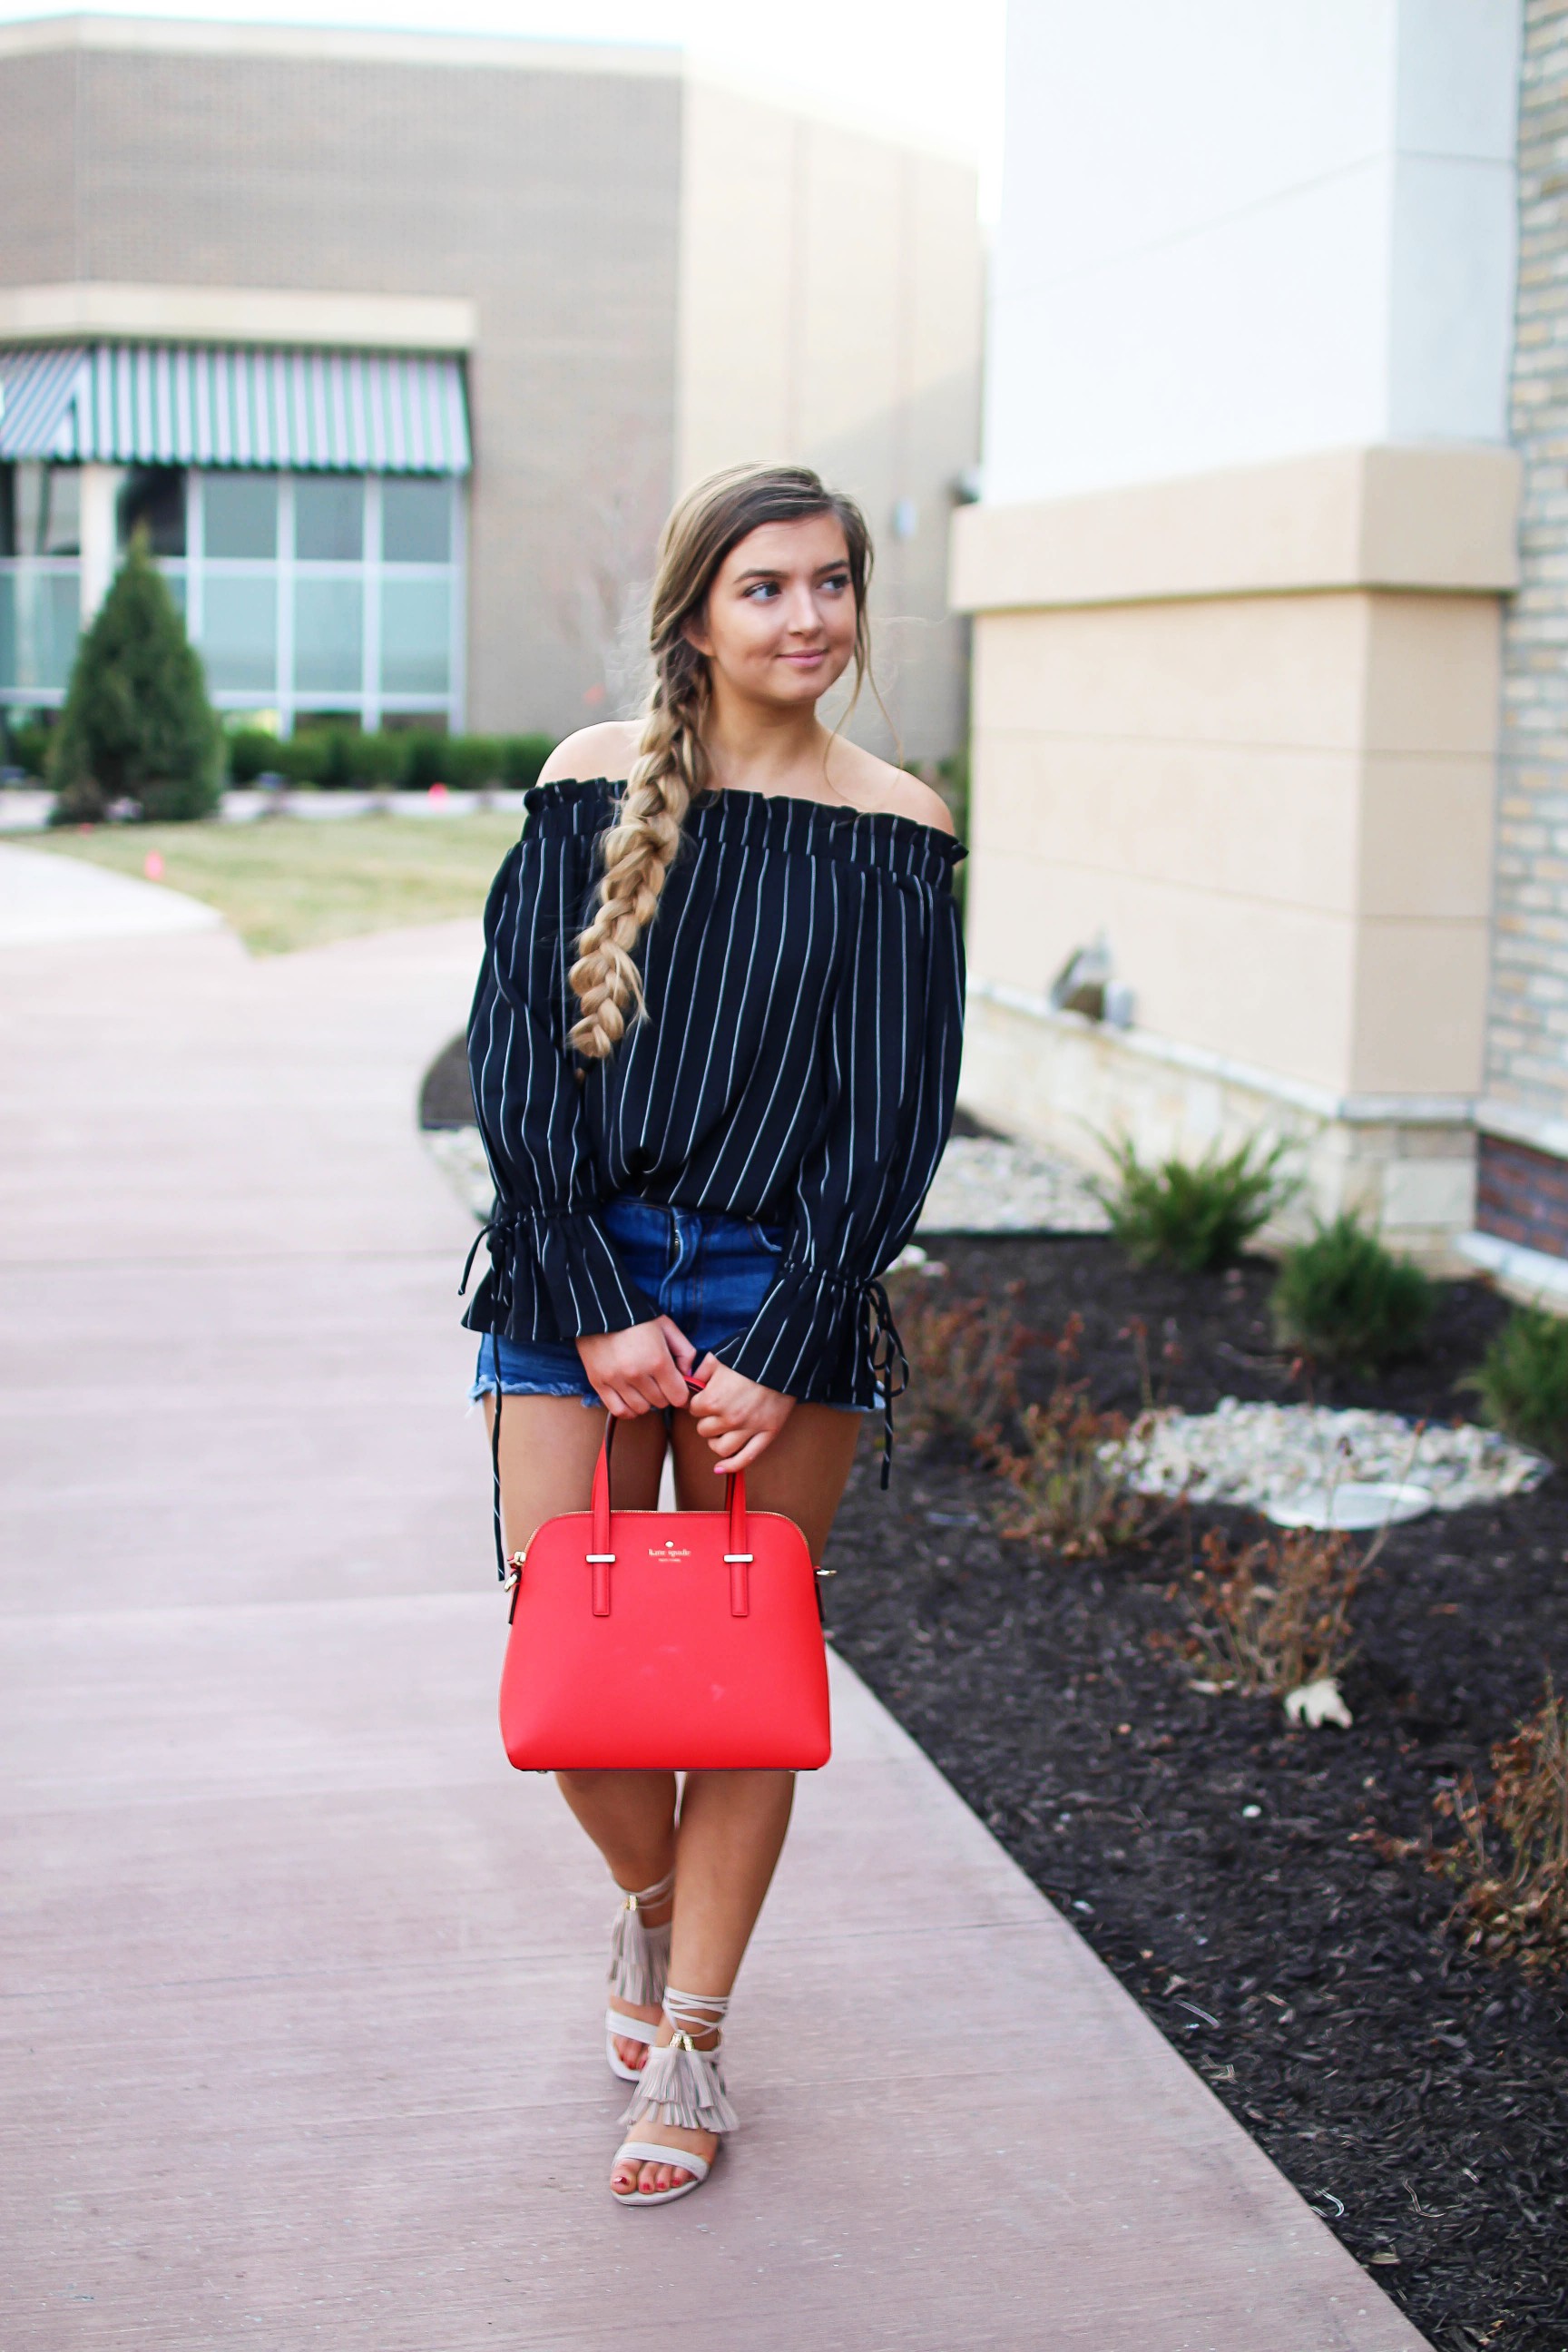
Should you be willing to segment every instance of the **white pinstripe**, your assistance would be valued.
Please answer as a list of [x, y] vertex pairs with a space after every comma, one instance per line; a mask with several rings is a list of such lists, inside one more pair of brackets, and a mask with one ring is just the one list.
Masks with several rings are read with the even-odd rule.
[[[962, 1020], [962, 947], [947, 876], [958, 851], [945, 838], [900, 817], [858, 817], [805, 803], [738, 794], [702, 802], [687, 819], [689, 852], [677, 859], [643, 951], [650, 1014], [610, 1061], [574, 1076], [564, 1037], [576, 1011], [564, 976], [596, 883], [596, 842], [614, 807], [611, 787], [589, 782], [535, 788], [523, 842], [502, 869], [487, 912], [487, 948], [470, 1031], [475, 1095], [504, 1227], [499, 1244], [512, 1278], [510, 1336], [554, 1339], [633, 1323], [651, 1309], [624, 1273], [599, 1212], [616, 1192], [741, 1218], [775, 1213], [793, 1192], [784, 1257], [751, 1328], [723, 1354], [742, 1370], [787, 1392], [868, 1403], [871, 1381], [861, 1287], [908, 1239], [947, 1137]], [[482, 1291], [468, 1320], [488, 1328], [493, 1309]], [[700, 1069], [689, 1049], [706, 1028]]]

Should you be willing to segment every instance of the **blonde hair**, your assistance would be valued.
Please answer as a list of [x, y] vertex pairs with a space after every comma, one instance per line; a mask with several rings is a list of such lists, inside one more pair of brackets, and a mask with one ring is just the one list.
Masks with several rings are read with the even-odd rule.
[[714, 476], [695, 488], [675, 507], [660, 537], [648, 633], [655, 676], [634, 765], [602, 845], [603, 870], [596, 912], [581, 935], [568, 981], [582, 1011], [568, 1041], [585, 1060], [606, 1059], [643, 1006], [642, 982], [634, 959], [637, 943], [653, 919], [690, 803], [711, 787], [711, 770], [701, 735], [710, 697], [709, 664], [686, 635], [687, 625], [701, 616], [718, 571], [731, 549], [760, 526], [831, 514], [843, 529], [856, 609], [855, 691], [858, 695], [869, 660], [866, 602], [872, 559], [869, 533], [859, 509], [805, 467], [745, 466]]

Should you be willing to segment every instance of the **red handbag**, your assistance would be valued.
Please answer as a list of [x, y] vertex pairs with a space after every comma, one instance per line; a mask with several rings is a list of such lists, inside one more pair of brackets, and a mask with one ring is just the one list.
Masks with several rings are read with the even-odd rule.
[[726, 1508], [709, 1511], [611, 1510], [609, 1484], [612, 1419], [595, 1470], [590, 1510], [547, 1519], [511, 1563], [517, 1577], [499, 1700], [506, 1755], [518, 1769], [820, 1769], [831, 1755], [828, 1690], [816, 1576], [802, 1530], [783, 1514], [748, 1511], [743, 1472], [726, 1480]]

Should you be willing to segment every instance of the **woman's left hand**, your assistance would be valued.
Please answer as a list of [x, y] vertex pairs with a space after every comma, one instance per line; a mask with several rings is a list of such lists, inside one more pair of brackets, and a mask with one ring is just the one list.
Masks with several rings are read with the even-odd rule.
[[794, 1411], [795, 1399], [758, 1384], [725, 1366], [709, 1353], [696, 1368], [694, 1377], [704, 1385], [690, 1398], [689, 1407], [699, 1432], [716, 1454], [715, 1473], [725, 1475], [749, 1467], [767, 1448]]

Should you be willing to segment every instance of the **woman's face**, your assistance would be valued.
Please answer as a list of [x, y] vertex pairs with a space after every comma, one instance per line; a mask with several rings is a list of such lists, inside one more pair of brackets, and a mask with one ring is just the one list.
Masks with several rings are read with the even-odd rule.
[[814, 703], [840, 677], [854, 655], [857, 612], [844, 531], [835, 516], [825, 514], [799, 520], [762, 525], [731, 548], [714, 580], [703, 614], [687, 626], [687, 637], [710, 660], [719, 682], [748, 700], [784, 707]]

